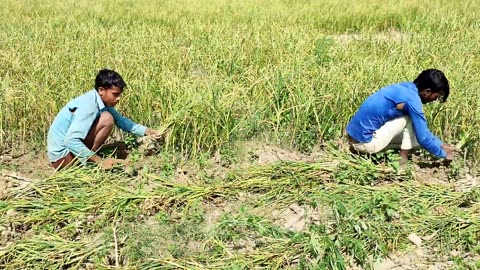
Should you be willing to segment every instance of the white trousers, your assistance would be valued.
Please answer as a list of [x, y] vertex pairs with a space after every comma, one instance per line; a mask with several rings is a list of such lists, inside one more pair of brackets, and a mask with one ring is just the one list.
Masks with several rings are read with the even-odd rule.
[[384, 150], [393, 149], [409, 150], [419, 146], [415, 134], [410, 118], [407, 116], [403, 116], [387, 122], [374, 133], [371, 141], [367, 143], [356, 143], [352, 144], [353, 148], [358, 151], [364, 153], [371, 153], [369, 154], [377, 153]]

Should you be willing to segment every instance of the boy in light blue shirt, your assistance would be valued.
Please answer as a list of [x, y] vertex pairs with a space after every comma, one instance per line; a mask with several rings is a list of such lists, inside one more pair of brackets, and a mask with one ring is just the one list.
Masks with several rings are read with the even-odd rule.
[[104, 160], [95, 153], [104, 143], [115, 125], [124, 131], [140, 136], [150, 136], [158, 138], [162, 135], [157, 131], [136, 123], [117, 112], [114, 107], [119, 101], [122, 93], [126, 85], [123, 79], [116, 71], [104, 69], [97, 74], [95, 81], [95, 88], [69, 101], [60, 111], [54, 120], [48, 133], [47, 142], [47, 154], [53, 168], [60, 169], [72, 164], [72, 161], [78, 160], [80, 163], [93, 162], [108, 170], [118, 163], [124, 163], [124, 161], [119, 159], [109, 158]]
[[358, 152], [371, 154], [380, 152], [387, 149], [400, 149], [401, 165], [408, 163], [408, 151], [418, 146], [423, 147], [432, 154], [450, 161], [453, 159], [455, 148], [448, 144], [443, 143], [440, 139], [432, 134], [428, 127], [426, 119], [421, 106], [439, 99], [443, 102], [447, 100], [450, 90], [448, 81], [443, 72], [436, 69], [428, 69], [421, 72], [413, 82], [402, 82], [384, 87], [367, 98], [352, 118], [346, 128], [347, 136], [351, 146]]

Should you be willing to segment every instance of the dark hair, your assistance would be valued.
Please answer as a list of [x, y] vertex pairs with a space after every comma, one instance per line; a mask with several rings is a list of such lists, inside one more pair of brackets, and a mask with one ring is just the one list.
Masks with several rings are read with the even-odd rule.
[[419, 91], [429, 88], [432, 92], [437, 93], [443, 93], [443, 96], [441, 102], [445, 102], [449, 95], [450, 90], [449, 83], [446, 77], [443, 72], [437, 69], [428, 69], [421, 72], [418, 76], [413, 82], [417, 87]]
[[99, 88], [102, 87], [107, 89], [112, 87], [113, 86], [119, 87], [122, 91], [126, 86], [126, 84], [121, 76], [116, 71], [107, 69], [104, 69], [100, 70], [96, 77], [95, 82], [95, 89], [98, 91]]

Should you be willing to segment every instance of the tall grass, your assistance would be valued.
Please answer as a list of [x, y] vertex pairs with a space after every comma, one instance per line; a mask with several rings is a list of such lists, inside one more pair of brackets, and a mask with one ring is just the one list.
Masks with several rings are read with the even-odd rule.
[[129, 86], [118, 108], [127, 116], [148, 126], [159, 127], [167, 120], [174, 123], [168, 146], [189, 153], [221, 147], [229, 143], [268, 133], [279, 142], [287, 143], [302, 150], [309, 150], [317, 141], [339, 138], [349, 118], [367, 95], [387, 84], [413, 79], [421, 70], [432, 67], [443, 69], [450, 80], [453, 90], [448, 104], [430, 106], [425, 110], [432, 130], [444, 140], [451, 141], [460, 140], [464, 134], [470, 134], [467, 145], [474, 159], [480, 153], [472, 147], [479, 141], [479, 100], [477, 76], [479, 69], [478, 55], [474, 53], [480, 42], [478, 18], [479, 12], [474, 6], [475, 1], [352, 1], [286, 1], [156, 1], [152, 0], [130, 1], [15, 1], [5, 0], [0, 11], [0, 107], [0, 141], [2, 149], [9, 148], [21, 142], [44, 142], [49, 126], [59, 109], [70, 99], [92, 88], [95, 74], [101, 67], [113, 68], [122, 74]]

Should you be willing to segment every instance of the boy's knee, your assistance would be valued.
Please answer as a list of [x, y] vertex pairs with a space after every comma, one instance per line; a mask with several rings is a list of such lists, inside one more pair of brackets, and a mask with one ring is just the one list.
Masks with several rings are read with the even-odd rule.
[[105, 111], [101, 113], [99, 121], [99, 125], [102, 126], [113, 127], [114, 123], [114, 119], [111, 113]]
[[405, 128], [411, 131], [413, 131], [413, 125], [410, 117], [409, 116], [405, 116], [406, 122]]
[[410, 117], [408, 116], [400, 116], [402, 117], [398, 117], [396, 120], [397, 125], [403, 129], [408, 128], [412, 126]]

